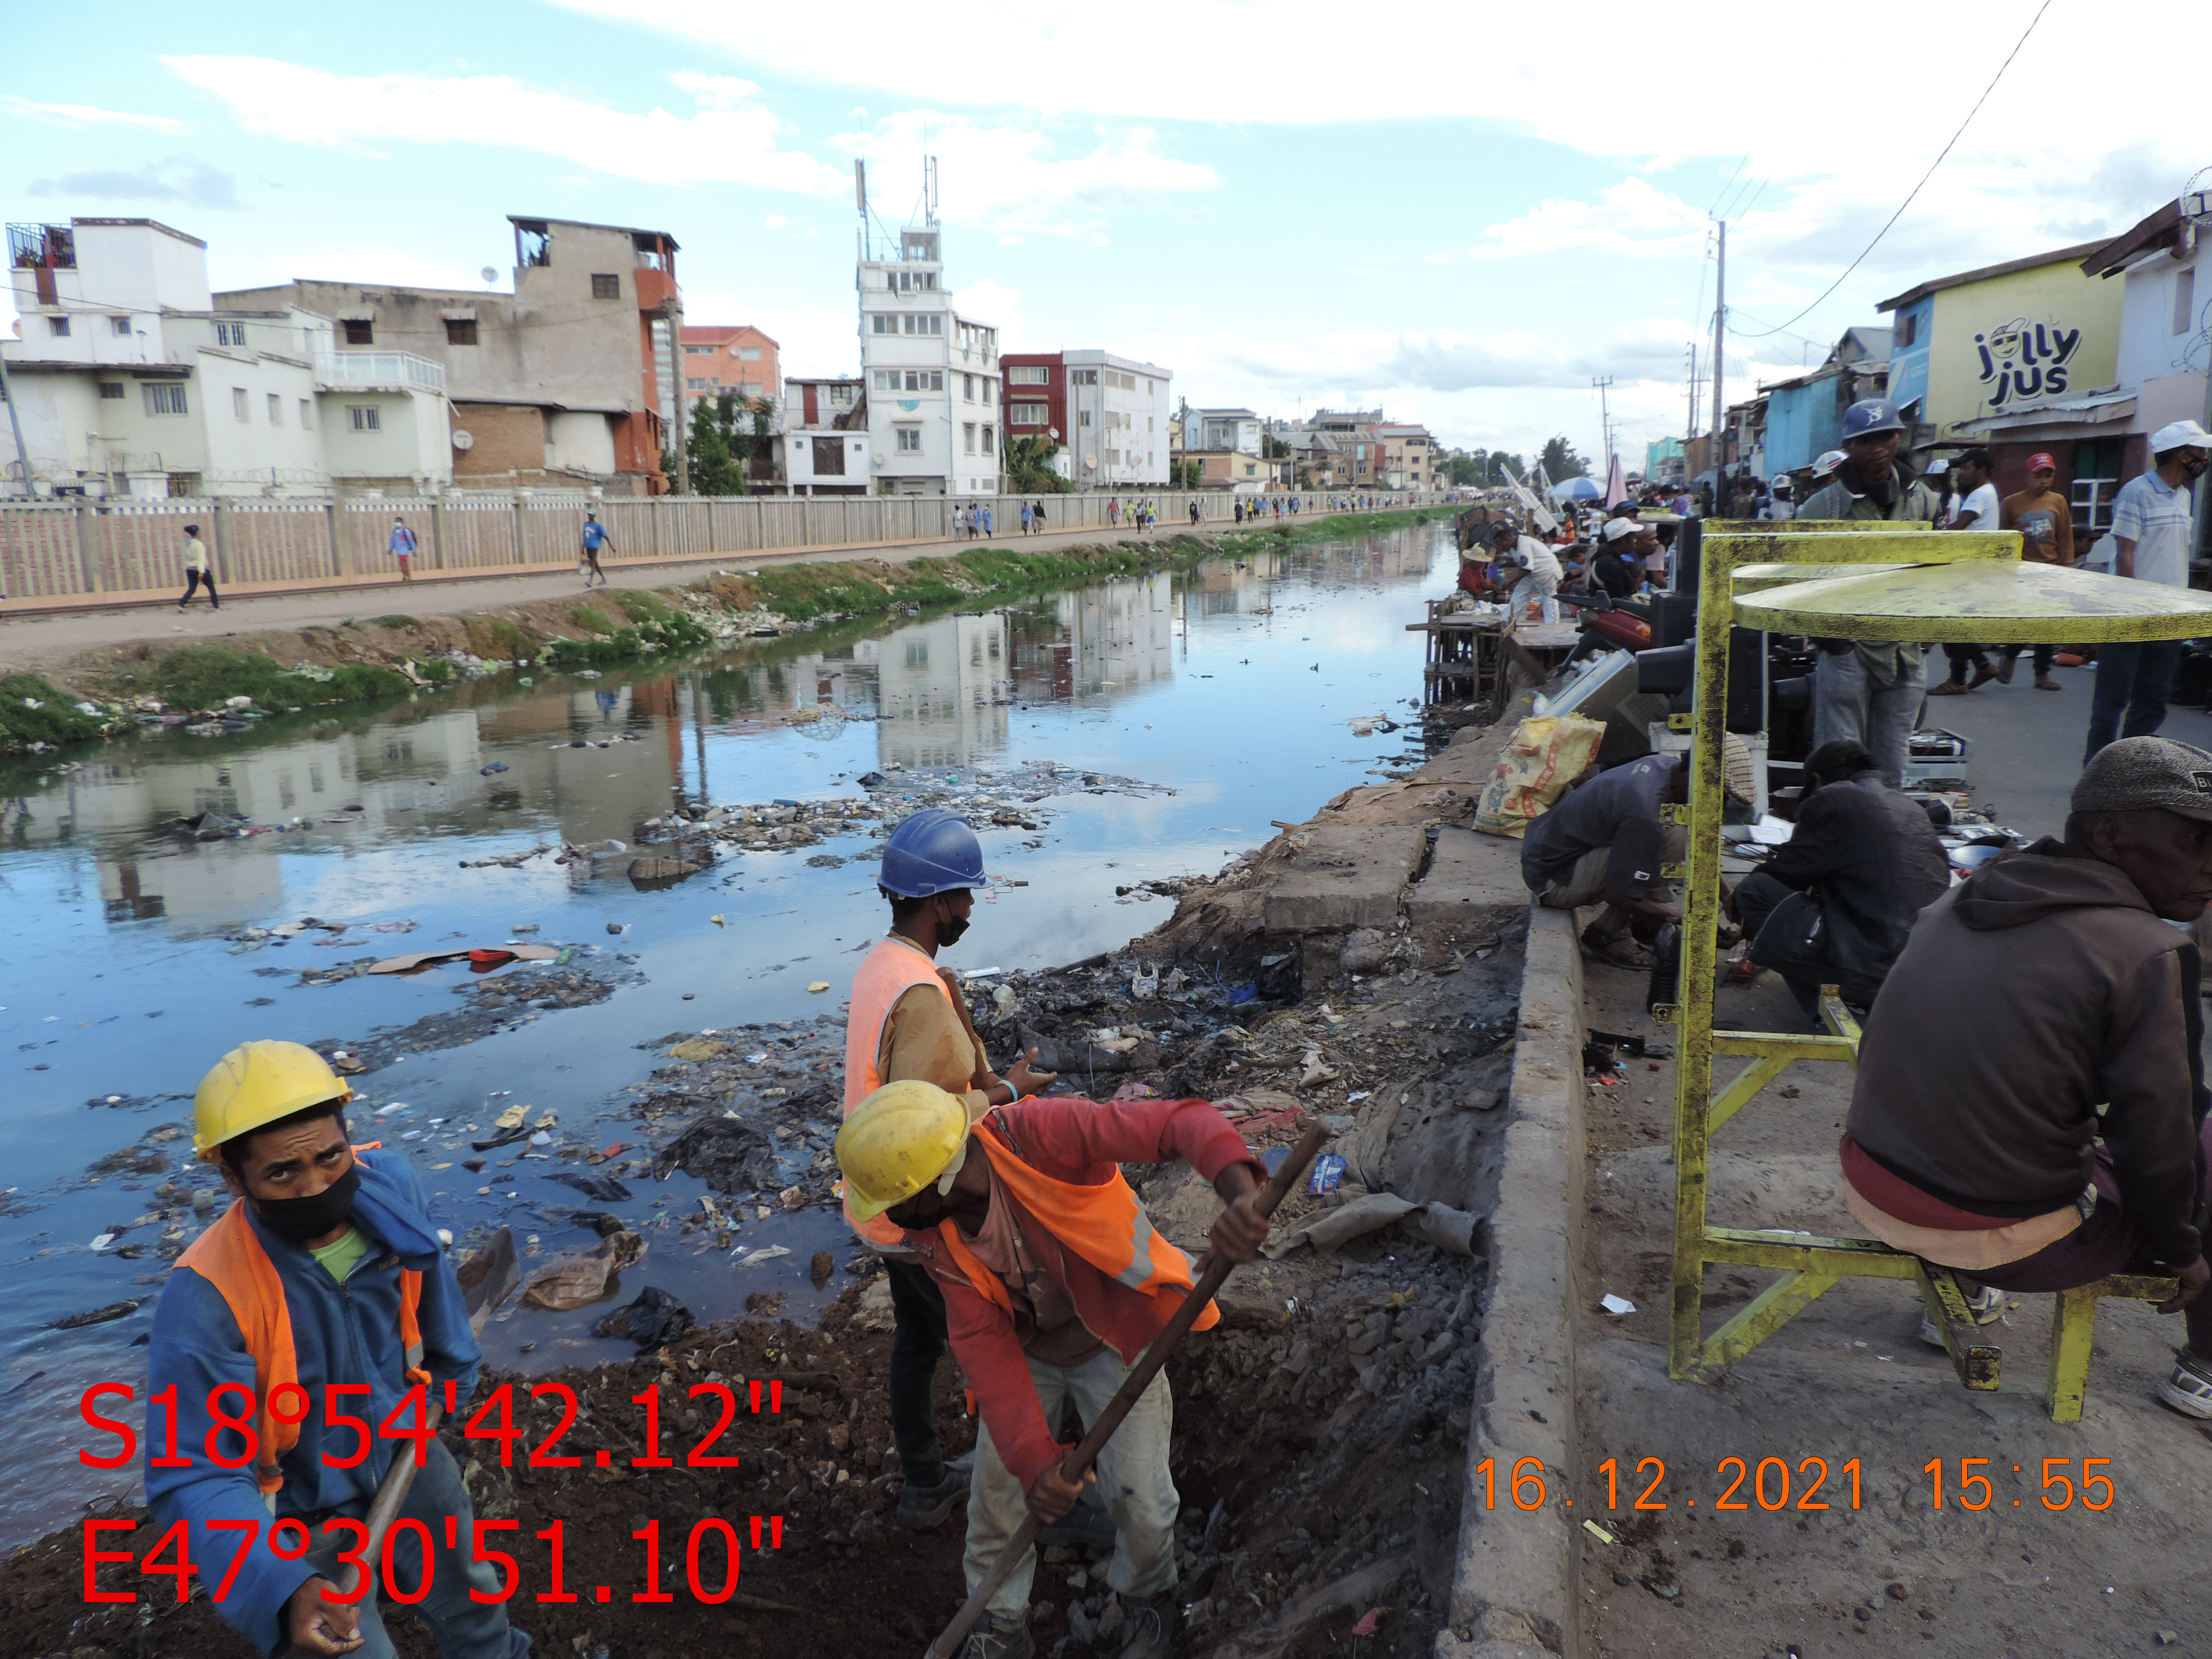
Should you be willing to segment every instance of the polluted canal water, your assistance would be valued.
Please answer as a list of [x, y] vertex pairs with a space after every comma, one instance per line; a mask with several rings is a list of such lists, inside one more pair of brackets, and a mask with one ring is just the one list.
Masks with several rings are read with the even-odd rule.
[[[819, 1252], [854, 1253], [828, 1187], [844, 1051], [842, 1007], [858, 957], [887, 924], [873, 876], [886, 824], [925, 803], [964, 810], [980, 830], [992, 880], [950, 965], [963, 973], [1046, 969], [1116, 946], [1164, 919], [1170, 904], [1143, 884], [1212, 872], [1344, 789], [1419, 758], [1419, 599], [1449, 592], [1457, 564], [1447, 522], [1048, 593], [994, 611], [846, 625], [597, 677], [503, 678], [353, 720], [293, 719], [218, 738], [171, 734], [0, 771], [0, 884], [10, 928], [0, 1010], [9, 1066], [0, 1245], [12, 1292], [0, 1317], [0, 1391], [10, 1478], [0, 1499], [0, 1544], [11, 1547], [77, 1517], [89, 1498], [138, 1494], [139, 1470], [87, 1471], [79, 1396], [94, 1382], [131, 1386], [142, 1403], [104, 1412], [143, 1424], [145, 1332], [171, 1260], [228, 1199], [190, 1147], [191, 1091], [221, 1052], [256, 1036], [313, 1042], [350, 1072], [352, 1137], [405, 1152], [458, 1243], [512, 1226], [526, 1283], [623, 1224], [647, 1248], [600, 1299], [554, 1310], [509, 1303], [484, 1335], [490, 1363], [527, 1371], [629, 1356], [634, 1344], [592, 1329], [650, 1284], [709, 1322], [772, 1304], [802, 1320], [848, 1281], [809, 1272]], [[744, 1197], [732, 1197], [654, 1158], [684, 1124], [719, 1106], [759, 1129]], [[536, 960], [433, 963], [407, 975], [364, 970], [394, 956], [534, 947]], [[709, 1055], [741, 1071], [735, 1090], [686, 1094], [686, 1060]]]

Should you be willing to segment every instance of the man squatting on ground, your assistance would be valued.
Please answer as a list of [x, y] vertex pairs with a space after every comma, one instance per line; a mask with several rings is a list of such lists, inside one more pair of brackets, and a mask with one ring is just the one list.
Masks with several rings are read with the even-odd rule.
[[[891, 905], [892, 931], [872, 946], [857, 971], [848, 1012], [843, 1111], [848, 1114], [885, 1083], [920, 1079], [967, 1100], [971, 1114], [1036, 1092], [1057, 1075], [1030, 1068], [1036, 1051], [1018, 1060], [1003, 1080], [990, 1067], [956, 981], [935, 959], [968, 930], [973, 889], [985, 884], [980, 842], [958, 813], [932, 808], [901, 822], [886, 845], [879, 886]], [[969, 1483], [965, 1473], [947, 1469], [933, 1421], [932, 1398], [936, 1369], [947, 1342], [944, 1297], [894, 1222], [857, 1217], [848, 1200], [845, 1214], [856, 1232], [884, 1258], [894, 1308], [890, 1413], [902, 1481], [895, 1518], [903, 1527], [923, 1530], [943, 1522]]]
[[1824, 744], [1808, 756], [1792, 836], [1729, 895], [1726, 914], [1750, 936], [1752, 962], [1780, 973], [1808, 1018], [1817, 1026], [1819, 987], [1835, 983], [1848, 1006], [1869, 1008], [1922, 910], [1948, 890], [1949, 867], [1945, 850], [1924, 809], [1887, 784], [1865, 746], [1846, 738]]
[[[1866, 1021], [1839, 1161], [1851, 1212], [1882, 1242], [1955, 1270], [1979, 1323], [1998, 1318], [2005, 1293], [2062, 1291], [2119, 1273], [2174, 1274], [2180, 1289], [2159, 1311], [2186, 1313], [2187, 1343], [2156, 1397], [2188, 1416], [2212, 1419], [2212, 1273], [2205, 1259], [2207, 1130], [2199, 948], [2188, 930], [2212, 900], [2212, 754], [2160, 738], [2119, 739], [2093, 757], [2073, 792], [2064, 836], [1994, 860], [1923, 912]], [[1933, 1322], [1923, 1318], [1922, 1339], [1942, 1346]]]
[[[343, 1113], [351, 1094], [319, 1054], [296, 1043], [257, 1040], [229, 1051], [204, 1078], [194, 1097], [195, 1152], [218, 1168], [235, 1201], [175, 1262], [154, 1316], [149, 1359], [150, 1390], [175, 1389], [175, 1445], [193, 1449], [187, 1468], [161, 1468], [149, 1435], [145, 1483], [157, 1528], [187, 1518], [193, 1560], [230, 1563], [244, 1528], [216, 1530], [215, 1522], [259, 1523], [218, 1612], [263, 1653], [394, 1657], [374, 1593], [349, 1606], [322, 1600], [338, 1577], [336, 1553], [355, 1543], [350, 1531], [322, 1532], [326, 1518], [362, 1518], [403, 1441], [370, 1437], [356, 1468], [332, 1468], [324, 1455], [352, 1456], [357, 1431], [324, 1417], [325, 1385], [363, 1385], [354, 1412], [374, 1425], [394, 1413], [416, 1382], [468, 1399], [482, 1358], [453, 1268], [425, 1212], [416, 1176], [401, 1155], [351, 1148]], [[431, 1586], [414, 1610], [434, 1632], [445, 1659], [524, 1659], [532, 1641], [509, 1625], [503, 1603], [477, 1604], [470, 1592], [495, 1593], [503, 1583], [496, 1565], [471, 1561], [473, 1510], [453, 1455], [435, 1439], [398, 1515], [421, 1522], [434, 1546], [433, 1561], [422, 1560], [421, 1529], [397, 1527], [390, 1536], [393, 1583]], [[242, 1467], [225, 1468], [198, 1451], [216, 1435], [210, 1395], [228, 1387], [216, 1403], [242, 1413], [251, 1389], [258, 1447], [251, 1460], [240, 1431], [224, 1427], [212, 1442]], [[299, 1520], [316, 1542], [306, 1559], [285, 1560], [270, 1551], [271, 1516]], [[288, 1382], [305, 1389], [312, 1406], [304, 1420], [288, 1427], [269, 1413], [271, 1393]]]
[[[1229, 1206], [1210, 1231], [1212, 1247], [1233, 1261], [1250, 1261], [1268, 1231], [1255, 1201], [1266, 1173], [1228, 1122], [1205, 1101], [1029, 1098], [996, 1109], [917, 1081], [886, 1085], [854, 1108], [836, 1142], [850, 1211], [862, 1221], [883, 1215], [898, 1224], [942, 1290], [951, 1344], [981, 1408], [963, 1569], [971, 1594], [1010, 1542], [1026, 1510], [1049, 1522], [1067, 1515], [1084, 1488], [1063, 1478], [1054, 1423], [1068, 1399], [1094, 1422], [1194, 1285], [1192, 1265], [1152, 1231], [1118, 1164], [1188, 1162]], [[1173, 1524], [1181, 1502], [1168, 1468], [1173, 1403], [1164, 1372], [1156, 1376], [1102, 1450], [1094, 1476], [1118, 1533], [1107, 1577], [1125, 1613], [1124, 1659], [1170, 1659], [1176, 1628]], [[1030, 1550], [992, 1598], [963, 1650], [963, 1659], [1029, 1659], [1034, 1651], [1026, 1615], [1036, 1557]], [[1215, 1325], [1219, 1313], [1209, 1304], [1194, 1328]]]
[[[1645, 757], [1585, 779], [1534, 821], [1522, 839], [1523, 880], [1542, 906], [1571, 911], [1602, 902], [1605, 909], [1582, 931], [1581, 944], [1595, 957], [1616, 967], [1649, 969], [1651, 958], [1638, 945], [1652, 941], [1663, 926], [1680, 923], [1680, 911], [1666, 902], [1671, 890], [1661, 867], [1683, 859], [1685, 830], [1662, 822], [1662, 807], [1687, 801], [1690, 769], [1683, 755]], [[1741, 738], [1729, 733], [1724, 743], [1725, 791], [1729, 801], [1747, 805], [1754, 797], [1750, 751]]]

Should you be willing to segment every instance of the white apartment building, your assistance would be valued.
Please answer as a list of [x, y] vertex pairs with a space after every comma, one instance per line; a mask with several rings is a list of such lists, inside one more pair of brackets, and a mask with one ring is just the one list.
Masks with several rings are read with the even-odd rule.
[[431, 489], [451, 483], [450, 424], [441, 367], [410, 353], [338, 349], [334, 320], [293, 306], [259, 310], [216, 310], [207, 282], [204, 241], [149, 219], [72, 219], [69, 225], [10, 225], [8, 229], [17, 337], [1, 340], [31, 475], [27, 489], [11, 433], [0, 431], [0, 493], [115, 496], [325, 495], [337, 488]]
[[848, 377], [792, 379], [783, 382], [780, 430], [772, 440], [777, 468], [791, 495], [871, 494], [871, 444], [866, 381]]
[[1079, 488], [1108, 489], [1136, 486], [1164, 486], [1169, 479], [1171, 372], [1148, 362], [1121, 358], [1102, 350], [1081, 349], [1060, 353], [1066, 375], [1067, 453], [1073, 458], [1073, 479]]
[[969, 495], [997, 494], [1003, 435], [1000, 374], [996, 328], [961, 317], [942, 281], [939, 229], [933, 225], [902, 229], [895, 258], [874, 258], [866, 246], [856, 268], [860, 343], [871, 446], [869, 458], [880, 494]]

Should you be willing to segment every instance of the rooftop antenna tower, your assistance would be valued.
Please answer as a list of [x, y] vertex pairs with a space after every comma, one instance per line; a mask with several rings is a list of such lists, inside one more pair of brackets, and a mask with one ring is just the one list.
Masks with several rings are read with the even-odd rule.
[[854, 162], [854, 178], [861, 260], [866, 263], [872, 256], [868, 235], [868, 215], [864, 161], [857, 158]]
[[934, 228], [938, 224], [938, 163], [935, 155], [924, 155], [924, 208], [925, 227]]

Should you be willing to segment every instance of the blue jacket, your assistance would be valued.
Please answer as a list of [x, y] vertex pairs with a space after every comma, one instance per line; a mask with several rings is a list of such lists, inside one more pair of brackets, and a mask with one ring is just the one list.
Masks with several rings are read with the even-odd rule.
[[[375, 1430], [409, 1390], [399, 1323], [401, 1267], [423, 1273], [418, 1321], [437, 1404], [452, 1379], [459, 1402], [469, 1400], [481, 1358], [454, 1273], [426, 1216], [417, 1177], [403, 1157], [382, 1152], [357, 1160], [362, 1176], [352, 1218], [372, 1247], [342, 1286], [308, 1250], [263, 1229], [248, 1203], [248, 1218], [284, 1286], [300, 1382], [313, 1402], [296, 1444], [281, 1461], [286, 1484], [274, 1498], [277, 1515], [307, 1515], [347, 1506], [356, 1517], [367, 1507], [403, 1440], [376, 1437]], [[268, 1550], [269, 1504], [258, 1489], [252, 1464], [225, 1469], [205, 1456], [209, 1392], [225, 1382], [254, 1388], [255, 1364], [222, 1294], [194, 1271], [182, 1267], [172, 1272], [154, 1316], [149, 1349], [149, 1390], [178, 1387], [176, 1455], [191, 1460], [188, 1469], [153, 1468], [167, 1441], [165, 1407], [148, 1409], [146, 1486], [158, 1535], [180, 1517], [190, 1520], [191, 1558], [213, 1588], [228, 1571], [242, 1533], [208, 1529], [214, 1520], [252, 1520], [264, 1524], [218, 1612], [265, 1654], [284, 1641], [283, 1604], [312, 1574], [306, 1561], [284, 1561]], [[324, 1383], [368, 1383], [369, 1395], [342, 1396], [337, 1409], [368, 1421], [371, 1442], [367, 1460], [350, 1470], [324, 1466], [323, 1452], [349, 1457], [359, 1446], [353, 1427], [325, 1423]], [[242, 1455], [245, 1437], [227, 1429], [219, 1443], [226, 1457]], [[233, 1392], [221, 1402], [232, 1414], [245, 1415], [245, 1397]]]

